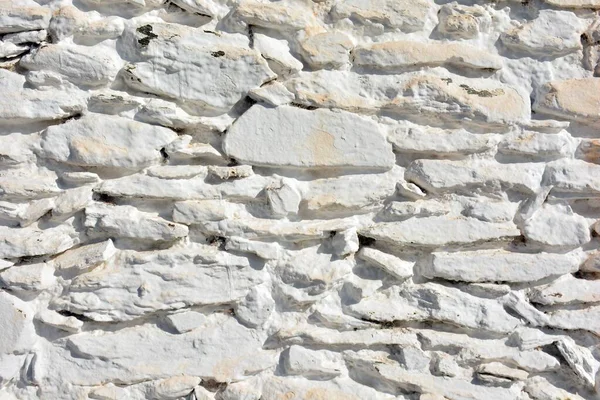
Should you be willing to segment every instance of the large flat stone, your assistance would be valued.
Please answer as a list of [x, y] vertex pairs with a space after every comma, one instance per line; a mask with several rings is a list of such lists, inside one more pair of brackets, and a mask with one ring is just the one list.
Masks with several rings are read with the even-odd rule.
[[64, 124], [49, 127], [43, 135], [40, 154], [44, 157], [69, 164], [87, 166], [119, 167], [129, 169], [140, 169], [150, 165], [159, 163], [162, 159], [160, 149], [177, 138], [177, 134], [169, 129], [141, 123], [120, 117], [95, 114], [90, 114], [80, 119], [71, 121]]
[[429, 125], [451, 124], [444, 128], [463, 127], [467, 124], [477, 126], [499, 126], [529, 119], [530, 113], [530, 102], [515, 88], [487, 79], [467, 79], [452, 74], [445, 77], [430, 75], [422, 72], [397, 75], [376, 75], [322, 70], [315, 72], [303, 72], [286, 82], [286, 86], [296, 97], [295, 102], [308, 106], [330, 108], [338, 108], [354, 112], [371, 113], [382, 112]]
[[378, 23], [389, 29], [397, 29], [406, 32], [411, 32], [420, 30], [424, 26], [427, 15], [429, 11], [433, 6], [433, 2], [426, 0], [350, 0], [336, 4], [332, 11], [332, 15], [337, 19], [348, 18], [364, 23]]
[[261, 166], [303, 168], [323, 168], [342, 167], [384, 170], [391, 169], [395, 162], [391, 147], [379, 130], [378, 125], [374, 122], [347, 112], [322, 110], [309, 111], [289, 106], [271, 108], [255, 105], [238, 119], [227, 133], [223, 146], [225, 153], [240, 162]]
[[600, 79], [596, 78], [583, 78], [550, 82], [542, 87], [532, 108], [537, 112], [589, 124], [600, 122]]
[[577, 271], [582, 258], [580, 253], [576, 252], [564, 254], [542, 253], [533, 254], [512, 252], [503, 250], [483, 250], [479, 251], [444, 253], [446, 252], [433, 253], [432, 263], [423, 271], [424, 275], [431, 278], [441, 278], [455, 281], [478, 282], [531, 282], [550, 277], [555, 277], [565, 274], [569, 274]]
[[432, 247], [440, 247], [450, 245], [463, 245], [491, 241], [509, 240], [519, 236], [520, 232], [512, 222], [498, 223], [491, 223], [472, 218], [448, 216], [434, 216], [421, 218], [414, 217], [404, 221], [381, 223], [360, 230], [359, 234], [396, 245]]
[[469, 190], [478, 189], [484, 191], [493, 191], [510, 189], [530, 194], [534, 193], [539, 189], [545, 166], [541, 163], [523, 163], [503, 164], [489, 160], [462, 160], [458, 161], [444, 160], [429, 160], [425, 159], [413, 162], [406, 170], [405, 179], [415, 182], [426, 190], [434, 192]]
[[373, 44], [365, 47], [358, 47], [352, 51], [354, 65], [374, 70], [389, 72], [402, 72], [408, 68], [422, 67], [449, 66], [463, 68], [495, 70], [502, 69], [502, 61], [500, 57], [472, 46], [459, 43], [443, 43], [407, 41], [393, 41]]

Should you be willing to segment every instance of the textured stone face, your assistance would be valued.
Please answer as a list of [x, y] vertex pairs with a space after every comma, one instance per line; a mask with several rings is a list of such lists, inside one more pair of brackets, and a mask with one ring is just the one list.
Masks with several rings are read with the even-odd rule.
[[0, 399], [13, 400], [593, 400], [600, 395], [600, 0], [477, 1], [373, 0], [0, 0]]

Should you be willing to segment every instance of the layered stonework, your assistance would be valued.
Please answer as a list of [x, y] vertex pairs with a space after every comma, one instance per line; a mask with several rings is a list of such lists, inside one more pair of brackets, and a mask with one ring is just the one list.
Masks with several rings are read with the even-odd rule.
[[600, 1], [592, 0], [0, 0], [0, 399], [197, 400], [600, 400]]

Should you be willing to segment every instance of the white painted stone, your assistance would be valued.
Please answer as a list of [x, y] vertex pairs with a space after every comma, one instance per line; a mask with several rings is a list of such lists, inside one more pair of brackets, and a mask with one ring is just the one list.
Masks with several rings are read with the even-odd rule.
[[471, 218], [438, 216], [419, 218], [411, 218], [404, 221], [396, 222], [380, 223], [359, 231], [360, 234], [395, 245], [434, 247], [439, 247], [449, 245], [462, 245], [486, 241], [495, 241], [511, 239], [520, 235], [519, 229], [512, 223], [490, 223]]
[[503, 164], [488, 160], [462, 160], [458, 161], [444, 160], [429, 160], [425, 159], [413, 162], [407, 169], [405, 179], [413, 181], [426, 190], [436, 192], [467, 190], [472, 191], [478, 189], [484, 191], [495, 191], [501, 189], [511, 189], [527, 193], [534, 193], [539, 189], [544, 171], [544, 165], [537, 163]]
[[[252, 270], [246, 258], [222, 252], [211, 246], [203, 246], [196, 249], [172, 252], [161, 250], [144, 253], [128, 251], [121, 252], [102, 267], [78, 276], [72, 281], [69, 292], [56, 300], [56, 307], [83, 314], [89, 318], [99, 321], [127, 321], [160, 310], [173, 310], [196, 305], [214, 305], [230, 303], [245, 296], [252, 287], [264, 281], [264, 272]], [[178, 319], [177, 326], [182, 323]]]
[[52, 326], [61, 330], [72, 333], [76, 333], [80, 331], [81, 327], [83, 326], [83, 322], [74, 317], [70, 316], [68, 317], [51, 310], [45, 310], [41, 312], [36, 314], [35, 318], [39, 321], [47, 325]]
[[332, 178], [315, 179], [304, 183], [304, 189], [302, 195], [301, 211], [307, 215], [326, 218], [334, 216], [343, 216], [367, 213], [379, 209], [386, 198], [394, 195], [398, 181], [403, 179], [404, 169], [395, 165], [391, 170], [381, 173], [372, 173], [345, 175]]
[[115, 248], [112, 239], [93, 244], [85, 245], [67, 251], [54, 258], [52, 262], [55, 268], [59, 272], [77, 273], [86, 272], [94, 268], [105, 262], [117, 253], [117, 249]]
[[171, 328], [180, 334], [188, 332], [200, 327], [206, 323], [206, 316], [201, 313], [193, 311], [186, 311], [188, 312], [177, 313], [168, 315], [165, 319], [165, 323]]
[[148, 60], [126, 65], [123, 70], [125, 83], [135, 89], [182, 101], [187, 112], [199, 115], [203, 113], [221, 114], [227, 111], [246, 94], [248, 90], [258, 87], [267, 81], [272, 80], [275, 76], [259, 53], [209, 33], [203, 33], [198, 37], [191, 37], [189, 32], [181, 32], [171, 27], [158, 24], [148, 24], [137, 28], [136, 36], [143, 53], [147, 41], [150, 48], [158, 51], [148, 51]]
[[523, 228], [523, 233], [528, 240], [547, 246], [553, 246], [556, 248], [574, 248], [589, 242], [591, 238], [589, 225], [586, 219], [578, 215], [573, 213], [569, 206], [544, 204], [540, 209], [535, 212], [531, 218], [525, 221]]
[[189, 179], [164, 179], [142, 174], [135, 174], [118, 179], [104, 181], [96, 191], [110, 196], [121, 197], [143, 197], [151, 199], [196, 200], [234, 199], [243, 199], [247, 200], [256, 198], [273, 179], [256, 175], [243, 179], [228, 181], [215, 185], [207, 183], [200, 174]]
[[296, 97], [296, 101], [307, 106], [338, 108], [355, 112], [373, 113], [381, 109], [405, 119], [439, 124], [444, 122], [453, 127], [459, 127], [455, 120], [460, 119], [462, 127], [467, 123], [474, 126], [489, 125], [497, 127], [519, 121], [523, 121], [530, 118], [529, 102], [514, 88], [485, 79], [467, 79], [456, 75], [438, 76], [421, 73], [408, 73], [401, 75], [381, 75], [359, 74], [352, 72], [338, 72], [321, 70], [314, 72], [301, 72], [298, 77], [288, 80], [286, 86]]
[[454, 39], [472, 39], [477, 37], [483, 33], [487, 33], [491, 27], [492, 23], [492, 18], [484, 7], [477, 5], [469, 6], [454, 4], [446, 4], [441, 7], [438, 13], [439, 23], [436, 29], [445, 36]]
[[502, 61], [498, 56], [461, 43], [425, 43], [413, 41], [394, 41], [373, 44], [367, 47], [358, 47], [352, 51], [354, 65], [364, 67], [370, 70], [376, 70], [393, 73], [402, 71], [408, 68], [431, 66], [449, 66], [463, 68], [497, 70], [502, 68]]
[[600, 270], [600, 107], [600, 25], [598, 0], [475, 1], [433, 0], [0, 0], [0, 399], [205, 400], [575, 400], [598, 398], [600, 316], [598, 277]]
[[498, 150], [503, 154], [526, 156], [530, 159], [538, 160], [545, 160], [571, 157], [575, 150], [575, 142], [565, 130], [557, 134], [551, 134], [529, 131], [524, 131], [504, 136], [502, 141], [498, 145]]
[[576, 279], [571, 275], [566, 275], [542, 287], [534, 288], [529, 296], [531, 301], [537, 303], [546, 305], [563, 304], [594, 303], [599, 301], [600, 297], [600, 282], [593, 280]]
[[431, 278], [439, 278], [458, 281], [477, 282], [496, 282], [500, 281], [515, 282], [531, 282], [550, 277], [555, 277], [576, 272], [581, 261], [581, 253], [575, 252], [564, 254], [542, 253], [532, 254], [498, 250], [484, 250], [480, 251], [445, 253], [433, 253], [432, 261], [422, 273]]
[[478, 134], [474, 134], [462, 129], [452, 130], [429, 127], [424, 127], [416, 125], [401, 125], [388, 134], [388, 140], [393, 144], [395, 151], [425, 154], [434, 154], [438, 155], [445, 154], [455, 155], [463, 154], [480, 153], [491, 149], [494, 145], [493, 135]]
[[84, 224], [91, 236], [108, 237], [118, 236], [128, 238], [144, 240], [163, 241], [172, 241], [187, 236], [189, 230], [186, 226], [166, 220], [148, 213], [138, 211], [136, 208], [129, 206], [113, 206], [100, 203], [97, 203], [90, 206], [85, 209], [85, 220]]
[[335, 112], [323, 110], [310, 111], [288, 106], [282, 106], [272, 109], [255, 105], [238, 120], [227, 133], [223, 146], [226, 154], [241, 162], [261, 166], [303, 168], [324, 168], [343, 167], [388, 170], [393, 166], [394, 159], [391, 147], [385, 140], [377, 125], [371, 121], [346, 112]]
[[34, 312], [31, 306], [15, 297], [10, 295], [3, 290], [0, 294], [0, 315], [3, 322], [4, 326], [0, 334], [0, 354], [23, 353], [34, 343], [35, 333], [32, 323]]
[[122, 62], [114, 50], [107, 48], [98, 48], [83, 46], [71, 46], [47, 45], [37, 49], [22, 58], [20, 62], [21, 66], [29, 70], [35, 71], [40, 70], [49, 70], [57, 73], [63, 76], [68, 80], [76, 84], [87, 86], [92, 86], [105, 85], [114, 79], [120, 68]]
[[383, 322], [406, 321], [431, 321], [444, 322], [469, 328], [501, 333], [510, 332], [522, 323], [519, 320], [507, 313], [499, 302], [493, 300], [474, 297], [454, 288], [446, 288], [440, 285], [429, 283], [403, 289], [399, 291], [383, 290], [362, 300], [358, 304], [348, 307], [354, 315], [370, 320]]
[[0, 227], [0, 257], [5, 258], [13, 258], [46, 255], [52, 255], [60, 253], [76, 245], [79, 241], [72, 226], [68, 224], [64, 224], [56, 227], [45, 229], [39, 229], [34, 227], [22, 228], [10, 228], [4, 226]]
[[332, 246], [335, 254], [341, 256], [345, 256], [356, 253], [359, 249], [359, 239], [357, 235], [356, 228], [351, 228], [341, 232], [337, 232], [332, 239]]
[[[64, 124], [49, 127], [44, 134], [41, 144], [41, 155], [54, 160], [74, 165], [89, 166], [101, 166], [137, 169], [154, 164], [159, 163], [162, 158], [159, 150], [177, 137], [175, 133], [165, 128], [148, 125], [118, 117], [110, 116], [90, 115]], [[132, 152], [129, 148], [136, 149]]]
[[33, 1], [27, 2], [12, 0], [3, 0], [0, 4], [0, 33], [8, 33], [43, 29], [47, 28], [51, 17], [51, 10], [46, 7], [42, 7]]
[[288, 41], [282, 39], [278, 39], [259, 33], [254, 33], [254, 46], [268, 62], [271, 69], [279, 75], [288, 75], [299, 71], [303, 69], [303, 64], [298, 59], [291, 55]]
[[269, 105], [277, 107], [277, 106], [289, 104], [294, 100], [294, 96], [282, 83], [276, 81], [255, 89], [249, 90], [249, 96], [256, 101], [266, 103]]
[[277, 218], [284, 218], [291, 214], [292, 215], [297, 213], [299, 208], [300, 202], [302, 200], [301, 195], [292, 182], [287, 180], [282, 180], [280, 187], [266, 187], [266, 196], [273, 216]]
[[405, 32], [411, 32], [419, 30], [423, 28], [428, 11], [432, 7], [432, 3], [426, 0], [411, 1], [407, 0], [379, 0], [375, 1], [355, 0], [351, 0], [337, 4], [332, 11], [333, 16], [338, 19], [345, 18], [355, 19], [362, 23], [377, 23], [381, 24], [385, 27], [393, 29], [398, 29]]
[[345, 368], [343, 359], [341, 354], [323, 350], [316, 351], [307, 349], [300, 346], [293, 345], [289, 348], [287, 353], [284, 357], [284, 363], [286, 372], [291, 375], [302, 375], [308, 377], [316, 377], [322, 379], [330, 378], [341, 375]]
[[3, 287], [9, 288], [16, 291], [39, 291], [47, 289], [54, 285], [56, 281], [54, 274], [54, 269], [52, 265], [45, 263], [39, 263], [29, 265], [15, 266], [7, 269], [0, 272], [0, 280], [2, 283]]
[[544, 57], [559, 56], [578, 51], [582, 47], [580, 36], [586, 27], [583, 21], [572, 12], [551, 10], [541, 10], [534, 20], [512, 29], [505, 33], [501, 36], [503, 44], [512, 49], [535, 55]]
[[362, 247], [357, 254], [357, 257], [367, 262], [380, 268], [389, 273], [393, 276], [400, 279], [404, 279], [413, 276], [413, 271], [414, 263], [406, 261], [394, 256], [369, 247]]
[[587, 123], [598, 123], [600, 120], [600, 112], [597, 105], [600, 97], [600, 82], [594, 78], [572, 79], [550, 82], [543, 86], [540, 90], [533, 105], [533, 109], [538, 112], [565, 119]]
[[354, 46], [353, 42], [346, 34], [336, 31], [329, 31], [312, 35], [305, 39], [300, 41], [299, 46], [302, 57], [311, 68], [318, 69], [324, 68], [331, 69], [337, 69], [345, 66], [350, 60], [350, 51]]

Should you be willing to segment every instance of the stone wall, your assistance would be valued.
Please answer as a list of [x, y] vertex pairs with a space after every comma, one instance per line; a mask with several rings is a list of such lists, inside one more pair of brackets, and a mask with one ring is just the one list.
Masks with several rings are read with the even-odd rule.
[[575, 400], [600, 398], [600, 81], [600, 0], [459, 1], [431, 0], [0, 0], [0, 399], [373, 400]]

